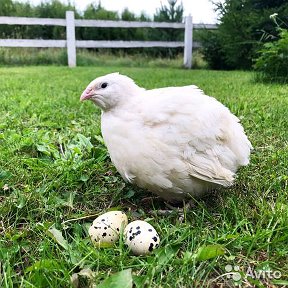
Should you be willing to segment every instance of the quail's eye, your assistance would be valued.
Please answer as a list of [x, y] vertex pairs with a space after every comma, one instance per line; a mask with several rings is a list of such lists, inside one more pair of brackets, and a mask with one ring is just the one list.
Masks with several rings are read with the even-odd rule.
[[101, 88], [103, 88], [103, 89], [107, 87], [108, 85], [109, 84], [105, 82], [101, 84]]

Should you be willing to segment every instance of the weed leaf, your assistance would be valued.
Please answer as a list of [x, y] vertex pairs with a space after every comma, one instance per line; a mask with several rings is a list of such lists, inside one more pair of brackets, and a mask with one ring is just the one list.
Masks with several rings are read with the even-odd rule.
[[65, 240], [62, 234], [62, 232], [54, 227], [52, 227], [47, 230], [46, 234], [49, 236], [56, 242], [60, 245], [66, 250], [68, 250], [68, 244], [67, 240]]
[[201, 246], [198, 250], [195, 256], [198, 261], [203, 261], [217, 257], [225, 254], [225, 248], [221, 245], [209, 245], [205, 246]]
[[118, 288], [132, 288], [132, 273], [131, 269], [128, 269], [121, 271], [114, 274], [110, 276], [103, 281], [98, 285], [97, 284], [97, 288], [111, 288], [109, 287]]

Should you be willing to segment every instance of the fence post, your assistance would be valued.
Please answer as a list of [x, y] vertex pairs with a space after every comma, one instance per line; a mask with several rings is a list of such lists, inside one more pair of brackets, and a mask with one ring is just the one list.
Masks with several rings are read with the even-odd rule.
[[193, 27], [192, 16], [190, 15], [185, 17], [185, 27], [184, 46], [184, 66], [189, 69], [191, 69], [192, 65], [192, 55], [193, 37]]
[[66, 11], [66, 40], [67, 46], [68, 66], [71, 67], [75, 67], [76, 65], [76, 47], [75, 28], [75, 22], [74, 11]]

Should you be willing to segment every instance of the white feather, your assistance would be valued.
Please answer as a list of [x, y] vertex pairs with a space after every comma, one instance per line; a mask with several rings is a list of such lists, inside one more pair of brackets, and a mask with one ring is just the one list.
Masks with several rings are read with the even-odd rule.
[[104, 81], [108, 83], [108, 87], [99, 92], [99, 88], [95, 88], [104, 100], [105, 108], [101, 118], [101, 125], [103, 137], [112, 161], [124, 179], [159, 195], [168, 200], [181, 200], [190, 195], [194, 197], [200, 196], [219, 185], [226, 186], [232, 185], [238, 168], [249, 163], [249, 157], [252, 147], [237, 117], [232, 114], [227, 108], [215, 99], [205, 95], [197, 86], [171, 87], [149, 90], [138, 87], [128, 76], [113, 73], [94, 80], [92, 86], [98, 87], [100, 83]]

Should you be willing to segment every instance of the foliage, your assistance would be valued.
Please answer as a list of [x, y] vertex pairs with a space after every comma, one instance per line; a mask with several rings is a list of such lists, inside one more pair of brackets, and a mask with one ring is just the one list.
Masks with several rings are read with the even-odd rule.
[[[156, 14], [154, 16], [154, 21], [159, 22], [183, 22], [183, 14], [184, 10], [182, 2], [177, 6], [177, 0], [168, 0], [168, 6], [164, 5], [161, 2], [161, 7], [156, 10]], [[157, 39], [159, 41], [182, 41], [184, 38], [184, 32], [180, 30], [176, 29], [171, 29], [167, 28], [167, 29], [158, 30], [152, 32], [151, 38]], [[157, 51], [160, 51], [160, 55], [164, 56], [167, 55], [168, 50], [168, 57], [172, 57], [180, 53], [183, 49], [179, 48], [169, 49], [165, 49], [161, 48]]]
[[[131, 275], [134, 287], [175, 287], [175, 282], [178, 287], [235, 287], [232, 278], [227, 277], [226, 265], [239, 265], [244, 285], [237, 286], [276, 287], [271, 278], [252, 279], [244, 276], [249, 266], [255, 271], [266, 269], [280, 271], [283, 284], [288, 275], [287, 248], [288, 235], [287, 176], [287, 90], [283, 85], [254, 83], [252, 73], [235, 71], [226, 72], [152, 68], [127, 68], [116, 66], [98, 65], [94, 67], [79, 67], [72, 69], [65, 67], [18, 67], [0, 68], [0, 87], [1, 95], [0, 118], [0, 213], [1, 217], [0, 226], [0, 287], [68, 287], [79, 282], [79, 287], [89, 287], [89, 280], [94, 285], [108, 285], [116, 279], [131, 284]], [[225, 104], [239, 117], [254, 147], [250, 165], [240, 170], [234, 186], [211, 194], [205, 199], [194, 199], [193, 208], [184, 211], [182, 223], [176, 210], [167, 215], [156, 214], [165, 208], [164, 201], [157, 199], [149, 200], [151, 194], [124, 183], [110, 161], [100, 133], [100, 111], [90, 103], [79, 104], [79, 96], [88, 83], [97, 76], [116, 71], [128, 75], [140, 85], [148, 89], [159, 87], [195, 84]], [[126, 211], [131, 220], [148, 220], [157, 230], [161, 238], [161, 245], [153, 254], [141, 257], [132, 256], [120, 240], [113, 248], [97, 249], [90, 243], [87, 228], [97, 216], [112, 207]]]
[[[105, 28], [91, 27], [86, 27], [81, 29], [77, 28], [77, 39], [94, 40], [101, 40], [105, 39], [110, 40], [115, 40], [115, 34], [116, 36], [115, 30]], [[100, 3], [98, 4], [91, 4], [87, 6], [84, 12], [83, 17], [85, 19], [111, 20], [119, 20], [119, 18], [117, 12], [109, 11], [105, 10], [101, 5]]]
[[[64, 4], [58, 0], [52, 0], [48, 2], [41, 2], [38, 6], [33, 6], [28, 3], [24, 3], [11, 0], [0, 0], [0, 16], [11, 16], [28, 17], [51, 18], [65, 18], [65, 14], [67, 10], [71, 10], [75, 11], [76, 15], [74, 16], [79, 17], [79, 15], [73, 6], [69, 4]], [[13, 25], [0, 25], [0, 34], [1, 38], [16, 38], [31, 39], [35, 38], [50, 39], [65, 39], [65, 27], [53, 26], [35, 26]]]
[[[269, 19], [269, 15], [276, 12], [284, 19], [288, 14], [288, 2], [283, 0], [279, 1], [263, 0], [227, 0], [224, 2], [216, 2], [216, 9], [219, 14], [219, 18], [220, 22], [218, 27], [218, 31], [213, 32], [207, 31], [203, 36], [204, 53], [211, 68], [236, 69], [250, 69], [258, 49], [262, 47], [260, 41], [264, 30], [277, 37], [278, 33], [273, 24]], [[213, 38], [214, 42], [210, 41], [209, 37]]]
[[154, 16], [154, 21], [159, 22], [182, 22], [184, 8], [182, 3], [178, 5], [177, 4], [177, 0], [167, 0], [169, 5], [170, 6], [163, 5], [161, 2], [161, 7], [157, 9], [156, 8], [156, 13]]
[[[29, 3], [26, 3], [12, 2], [12, 0], [0, 0], [0, 16], [17, 16], [22, 17], [20, 16], [32, 17], [34, 13], [33, 14], [33, 9]], [[12, 26], [10, 25], [0, 25], [0, 38], [25, 38], [25, 35], [29, 34], [31, 32], [31, 28], [22, 26], [16, 25]]]
[[[164, 57], [155, 57], [150, 49], [151, 48], [143, 48], [143, 50], [129, 55], [120, 51], [115, 51], [112, 53], [106, 50], [101, 50], [96, 52], [83, 49], [77, 51], [77, 66], [98, 66], [113, 65], [119, 67], [123, 66], [126, 67], [162, 67], [179, 68], [183, 67], [183, 55], [180, 54], [175, 57], [168, 59]], [[38, 65], [62, 65], [67, 66], [67, 53], [66, 49], [58, 48], [45, 48], [41, 49], [33, 48], [0, 48], [0, 66]], [[199, 51], [194, 51], [193, 56], [193, 68], [198, 69], [202, 69], [207, 68], [207, 64], [202, 55]]]
[[[74, 10], [76, 18], [105, 20], [144, 21], [151, 21], [151, 19], [143, 13], [138, 17], [127, 8], [119, 14], [115, 11], [111, 11], [107, 10], [102, 6], [100, 1], [88, 5], [82, 15], [68, 0], [68, 4], [64, 4], [63, 1], [55, 0], [46, 1], [34, 6], [28, 3], [24, 3], [11, 0], [0, 0], [0, 15], [11, 16], [20, 16], [46, 18], [65, 18], [65, 12], [68, 10]], [[78, 27], [76, 30], [76, 38], [79, 40], [101, 40], [152, 41], [156, 40], [161, 41], [182, 41], [184, 37], [183, 31], [176, 29], [132, 28], [112, 28]], [[35, 39], [39, 38], [46, 39], [65, 39], [66, 35], [65, 27], [53, 26], [40, 26], [0, 25], [0, 38], [6, 38]], [[155, 21], [182, 22], [183, 12], [183, 4], [177, 5], [177, 0], [168, 0], [168, 5], [163, 5], [156, 11], [154, 17]], [[141, 51], [150, 56], [157, 57], [175, 57], [182, 52], [183, 48], [152, 48], [147, 50], [139, 49], [109, 49], [110, 53], [114, 53], [114, 51], [121, 52], [127, 54], [139, 54]], [[100, 49], [92, 49], [96, 52]]]
[[[273, 81], [288, 82], [288, 30], [280, 27], [278, 23], [276, 18], [276, 14], [270, 16], [274, 20], [279, 31], [279, 39], [264, 44], [264, 47], [259, 51], [259, 55], [255, 62], [254, 68], [258, 71], [258, 78], [264, 80]], [[268, 34], [265, 34], [265, 38], [272, 36]]]
[[225, 54], [222, 49], [222, 42], [220, 34], [218, 30], [204, 30], [204, 32], [200, 33], [201, 42], [202, 46], [201, 50], [204, 56], [204, 57], [208, 64], [210, 69], [220, 70], [229, 69], [229, 66], [226, 64], [225, 59]]

